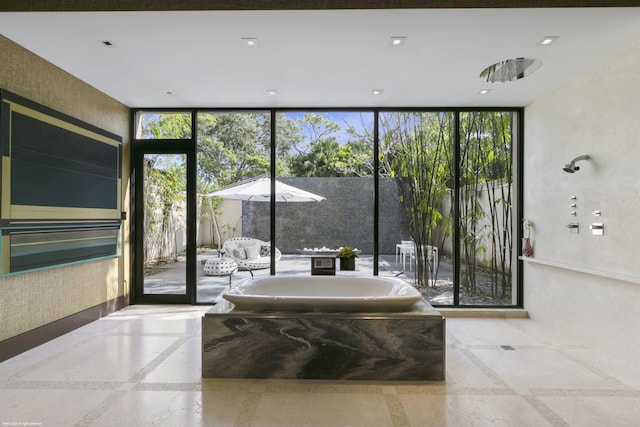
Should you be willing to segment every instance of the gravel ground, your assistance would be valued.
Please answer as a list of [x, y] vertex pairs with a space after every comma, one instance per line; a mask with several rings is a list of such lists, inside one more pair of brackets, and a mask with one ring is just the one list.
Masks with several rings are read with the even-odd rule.
[[[469, 305], [506, 306], [513, 305], [512, 298], [510, 292], [503, 296], [499, 286], [496, 296], [492, 296], [492, 286], [490, 281], [480, 277], [476, 280], [476, 292], [472, 293], [462, 290], [460, 297], [460, 305]], [[453, 305], [453, 283], [451, 279], [439, 279], [432, 282], [429, 287], [418, 288], [428, 302], [434, 305]]]

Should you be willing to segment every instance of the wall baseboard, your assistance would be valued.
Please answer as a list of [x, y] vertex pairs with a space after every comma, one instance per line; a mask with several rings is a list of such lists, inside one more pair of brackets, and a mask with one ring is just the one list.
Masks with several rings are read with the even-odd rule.
[[5, 340], [0, 342], [0, 362], [4, 361], [47, 342], [107, 315], [123, 308], [127, 305], [128, 296], [120, 296], [116, 298], [50, 323]]

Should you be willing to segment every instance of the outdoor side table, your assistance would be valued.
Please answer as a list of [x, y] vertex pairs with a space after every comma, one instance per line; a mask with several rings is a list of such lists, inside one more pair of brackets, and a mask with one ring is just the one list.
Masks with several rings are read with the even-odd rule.
[[206, 275], [215, 276], [220, 276], [229, 275], [237, 271], [238, 267], [236, 263], [233, 259], [229, 258], [212, 258], [207, 260], [204, 266], [204, 271]]

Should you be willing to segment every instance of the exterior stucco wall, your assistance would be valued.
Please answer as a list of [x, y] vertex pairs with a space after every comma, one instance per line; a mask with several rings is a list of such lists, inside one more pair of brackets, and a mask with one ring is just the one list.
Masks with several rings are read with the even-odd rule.
[[[278, 178], [282, 182], [324, 197], [324, 201], [299, 203], [276, 203], [276, 245], [284, 253], [296, 253], [298, 249], [349, 246], [360, 249], [364, 254], [372, 254], [374, 242], [373, 238], [374, 186], [374, 178]], [[406, 215], [406, 209], [399, 201], [399, 194], [396, 182], [389, 179], [379, 179], [379, 186], [379, 254], [395, 254], [395, 244], [410, 238]], [[251, 202], [243, 202], [243, 235], [270, 241], [269, 203]]]

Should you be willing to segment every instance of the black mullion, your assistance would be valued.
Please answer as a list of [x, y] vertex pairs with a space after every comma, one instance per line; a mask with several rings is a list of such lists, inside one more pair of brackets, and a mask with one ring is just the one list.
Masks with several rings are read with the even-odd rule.
[[140, 238], [143, 227], [143, 210], [142, 185], [142, 160], [139, 158], [143, 155], [132, 148], [130, 156], [131, 172], [132, 181], [130, 206], [131, 206], [129, 218], [130, 222], [130, 254], [131, 258], [130, 273], [130, 287], [129, 304], [135, 304], [139, 294], [142, 295], [137, 291], [142, 290], [143, 265], [143, 244]]
[[272, 108], [270, 111], [270, 139], [271, 143], [270, 160], [270, 183], [271, 187], [270, 190], [271, 194], [270, 205], [270, 240], [272, 249], [270, 252], [270, 275], [276, 275], [276, 254], [275, 250], [276, 246], [276, 200], [275, 196], [276, 176], [276, 111]]
[[197, 286], [197, 248], [196, 250], [197, 242], [197, 186], [196, 171], [197, 167], [196, 152], [196, 133], [197, 129], [196, 122], [196, 110], [191, 111], [191, 138], [190, 145], [186, 151], [187, 163], [186, 167], [187, 191], [187, 222], [186, 227], [187, 231], [186, 272], [186, 291], [191, 304], [197, 304], [197, 294], [196, 290]]
[[[516, 240], [511, 244], [521, 249], [520, 241], [523, 236], [522, 232], [524, 199], [524, 160], [523, 156], [524, 152], [524, 111], [521, 109], [517, 111], [517, 128], [516, 132], [518, 140], [517, 143], [517, 173], [515, 178], [517, 187], [517, 200], [516, 198], [518, 216], [517, 223], [511, 225], [515, 230]], [[518, 293], [517, 298], [517, 306], [524, 307], [523, 290], [524, 286], [523, 281], [523, 261], [516, 257], [516, 281], [515, 285]], [[520, 249], [516, 249], [516, 253], [520, 254]], [[512, 283], [512, 293], [514, 285]]]
[[374, 157], [373, 167], [374, 171], [374, 205], [373, 228], [373, 275], [378, 277], [379, 271], [379, 264], [378, 266], [379, 258], [379, 219], [379, 131], [378, 127], [379, 123], [379, 110], [373, 111], [374, 119], [373, 125], [374, 129], [373, 137], [374, 149], [373, 153]]
[[460, 299], [459, 295], [460, 287], [460, 203], [460, 145], [460, 111], [456, 110], [454, 114], [454, 190], [454, 219], [453, 242], [453, 251], [454, 255], [453, 260], [454, 265], [453, 296], [453, 306], [460, 306]]

